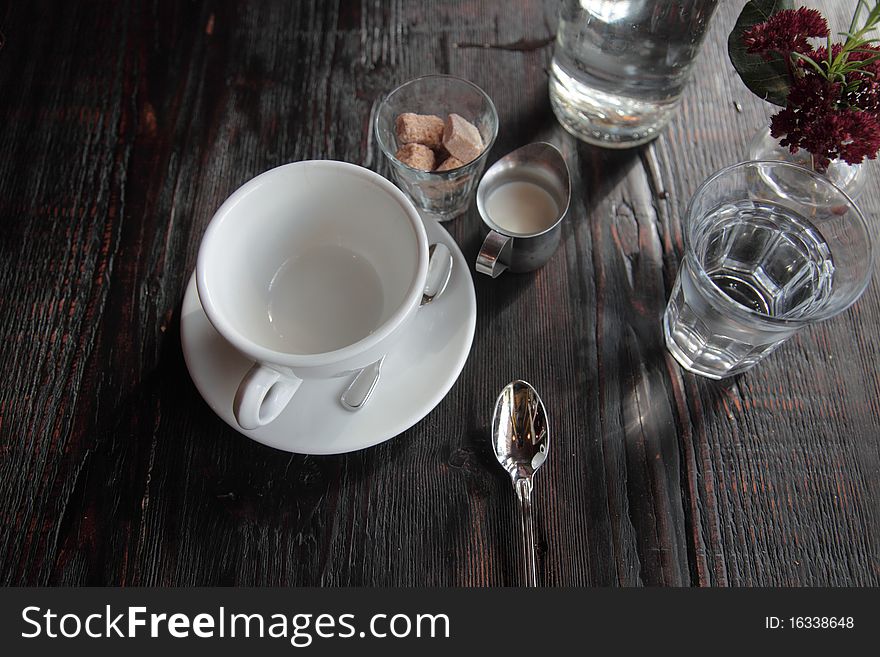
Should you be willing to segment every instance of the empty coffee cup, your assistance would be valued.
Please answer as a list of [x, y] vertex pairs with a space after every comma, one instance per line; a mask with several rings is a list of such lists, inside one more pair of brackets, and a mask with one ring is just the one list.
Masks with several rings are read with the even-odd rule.
[[333, 377], [356, 371], [386, 355], [418, 309], [427, 275], [428, 247], [424, 226], [411, 202], [391, 183], [374, 172], [352, 164], [332, 161], [304, 161], [277, 167], [247, 182], [222, 205], [210, 222], [199, 251], [196, 277], [200, 300], [211, 323], [226, 340], [255, 363], [240, 384], [234, 400], [234, 415], [242, 429], [255, 429], [277, 418], [304, 379]]
[[564, 158], [557, 148], [548, 143], [539, 142], [527, 145], [512, 152], [494, 164], [483, 177], [477, 190], [477, 208], [488, 232], [476, 261], [476, 271], [496, 277], [506, 270], [513, 272], [527, 272], [535, 270], [547, 262], [559, 244], [562, 221], [567, 211], [570, 198], [570, 177]]

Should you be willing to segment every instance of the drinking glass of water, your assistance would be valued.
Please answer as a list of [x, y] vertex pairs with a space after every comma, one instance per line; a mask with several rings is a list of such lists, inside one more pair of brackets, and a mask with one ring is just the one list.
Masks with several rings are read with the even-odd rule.
[[865, 218], [849, 197], [822, 175], [796, 165], [779, 161], [754, 161], [737, 164], [717, 172], [701, 185], [692, 199], [685, 219], [685, 253], [663, 320], [666, 346], [678, 362], [687, 370], [713, 379], [734, 375], [749, 369], [800, 329], [838, 314], [854, 303], [868, 286], [873, 266], [872, 240]]
[[627, 148], [644, 143], [654, 138], [670, 119], [679, 104], [682, 91], [718, 0], [685, 0], [677, 3], [660, 0], [563, 0], [550, 76], [550, 100], [555, 114], [563, 127], [580, 139], [596, 145], [611, 148]]

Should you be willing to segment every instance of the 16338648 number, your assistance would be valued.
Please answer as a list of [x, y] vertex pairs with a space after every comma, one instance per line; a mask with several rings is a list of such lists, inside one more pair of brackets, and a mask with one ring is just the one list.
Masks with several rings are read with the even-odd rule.
[[806, 616], [804, 617], [790, 617], [789, 622], [789, 627], [793, 629], [854, 629], [854, 617], [844, 617]]

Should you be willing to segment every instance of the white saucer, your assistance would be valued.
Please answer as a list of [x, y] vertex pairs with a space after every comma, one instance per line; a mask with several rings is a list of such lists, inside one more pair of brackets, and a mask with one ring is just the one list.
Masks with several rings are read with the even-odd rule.
[[274, 422], [255, 430], [241, 430], [232, 414], [232, 400], [238, 385], [251, 363], [223, 339], [209, 322], [199, 300], [194, 277], [190, 281], [184, 297], [181, 316], [181, 339], [186, 364], [197, 389], [215, 413], [236, 430], [255, 441], [285, 451], [306, 454], [338, 454], [370, 447], [404, 432], [426, 416], [446, 395], [460, 374], [470, 350], [476, 324], [476, 300], [468, 264], [451, 236], [435, 220], [426, 218], [425, 225], [429, 243], [442, 242], [448, 246], [454, 257], [453, 272], [448, 286], [442, 296], [421, 309], [392, 353], [387, 355], [380, 380], [368, 404], [359, 412], [349, 412], [340, 405], [339, 398], [353, 377], [304, 381], [288, 406]]

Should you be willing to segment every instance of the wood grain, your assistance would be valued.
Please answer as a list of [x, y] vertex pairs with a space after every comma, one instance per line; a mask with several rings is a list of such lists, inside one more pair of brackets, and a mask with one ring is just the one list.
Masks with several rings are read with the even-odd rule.
[[[537, 481], [536, 514], [541, 579], [548, 585], [880, 585], [880, 337], [880, 292], [875, 284], [849, 312], [799, 335], [754, 371], [716, 384], [682, 372], [664, 350], [659, 322], [682, 252], [681, 217], [697, 185], [712, 171], [746, 157], [746, 143], [771, 110], [748, 94], [726, 59], [725, 40], [741, 3], [721, 3], [678, 116], [655, 143], [629, 152], [606, 152], [579, 143], [558, 127], [547, 101], [547, 74], [556, 22], [554, 2], [280, 2], [134, 2], [53, 3], [43, 0], [0, 8], [0, 248], [0, 582], [9, 585], [518, 585], [519, 530], [513, 494], [488, 445], [487, 426], [496, 393], [513, 377], [532, 381], [551, 410], [553, 454]], [[572, 169], [575, 193], [558, 254], [536, 274], [474, 279], [479, 312], [474, 347], [457, 385], [430, 416], [389, 443], [351, 455], [318, 458], [285, 454], [247, 441], [213, 415], [188, 378], [179, 343], [179, 307], [203, 230], [217, 206], [238, 186], [264, 169], [304, 158], [340, 158], [389, 174], [368, 130], [377, 96], [402, 81], [430, 71], [461, 75], [485, 88], [498, 107], [502, 126], [490, 161], [529, 141], [549, 140], [561, 147]], [[475, 209], [447, 227], [472, 261], [481, 235]], [[872, 213], [880, 200], [874, 164], [862, 205]], [[843, 29], [848, 7], [826, 0], [817, 4]]]

